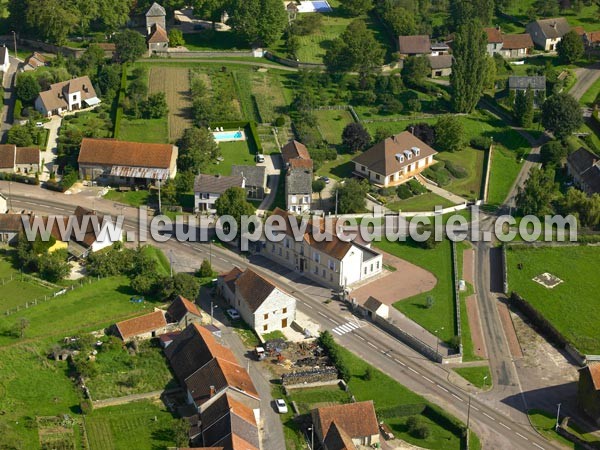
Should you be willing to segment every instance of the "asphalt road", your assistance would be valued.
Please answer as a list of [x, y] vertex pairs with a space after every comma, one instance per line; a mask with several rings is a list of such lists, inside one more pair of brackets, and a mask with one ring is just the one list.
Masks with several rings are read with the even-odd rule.
[[585, 68], [581, 68], [575, 69], [575, 72], [577, 79], [576, 83], [572, 87], [569, 92], [576, 100], [580, 100], [584, 94], [600, 76], [600, 62], [593, 65]]
[[[447, 381], [448, 374], [445, 368], [431, 362], [371, 324], [367, 324], [357, 331], [336, 337], [340, 343], [412, 390], [424, 396], [466, 422], [469, 394], [453, 385]], [[562, 448], [558, 444], [548, 441], [539, 435], [523, 421], [522, 414], [516, 409], [500, 408], [496, 399], [483, 394], [478, 396], [471, 396], [471, 406], [470, 425], [481, 438], [486, 449], [541, 449]], [[226, 270], [235, 265], [245, 269], [249, 264], [246, 259], [226, 249], [199, 243], [181, 243], [173, 240], [155, 244], [177, 260], [176, 270], [192, 270], [198, 267], [201, 260], [211, 254], [213, 263], [218, 270]], [[59, 194], [35, 187], [12, 183], [13, 207], [31, 210], [41, 213], [69, 214], [77, 203], [90, 207], [89, 198]], [[298, 308], [325, 329], [330, 329], [347, 321], [351, 314], [337, 302], [326, 304], [297, 290], [294, 294], [299, 299]], [[98, 212], [114, 214], [122, 211], [111, 202], [97, 198], [93, 203]], [[137, 220], [132, 207], [125, 211], [126, 217], [125, 228], [130, 231], [136, 228]], [[260, 267], [252, 267], [266, 277], [282, 282], [280, 275]], [[493, 367], [503, 378], [505, 372], [509, 387], [512, 368], [505, 369]], [[502, 332], [497, 322], [492, 325], [490, 335]], [[498, 341], [499, 352], [505, 354], [502, 341]], [[7, 191], [6, 182], [0, 182], [0, 190]], [[490, 317], [498, 316], [496, 311]]]

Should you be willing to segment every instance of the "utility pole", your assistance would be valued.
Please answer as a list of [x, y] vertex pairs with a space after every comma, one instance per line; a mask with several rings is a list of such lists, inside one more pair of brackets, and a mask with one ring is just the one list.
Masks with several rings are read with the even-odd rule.
[[170, 273], [170, 277], [173, 278], [173, 261], [172, 254], [173, 256], [173, 251], [171, 248], [169, 251]]
[[8, 186], [9, 192], [9, 199], [8, 203], [9, 211], [12, 212], [13, 210], [12, 202], [11, 187], [12, 182], [9, 180]]
[[471, 395], [469, 395], [468, 400], [468, 405], [467, 422], [467, 433], [469, 433], [470, 422], [470, 418], [471, 400]]
[[13, 36], [14, 46], [15, 58], [17, 58], [17, 49], [16, 32], [14, 31], [12, 31]]
[[338, 208], [338, 189], [336, 185], [335, 198], [335, 214], [334, 214], [337, 218]]
[[556, 422], [555, 431], [558, 432], [559, 426], [559, 421], [560, 413], [561, 403], [558, 403], [557, 417]]
[[162, 211], [161, 204], [161, 183], [160, 178], [158, 181], [157, 179], [158, 191], [158, 203], [159, 215]]
[[210, 306], [210, 310], [211, 312], [210, 311], [211, 319], [211, 325], [213, 325], [213, 302], [211, 299]]

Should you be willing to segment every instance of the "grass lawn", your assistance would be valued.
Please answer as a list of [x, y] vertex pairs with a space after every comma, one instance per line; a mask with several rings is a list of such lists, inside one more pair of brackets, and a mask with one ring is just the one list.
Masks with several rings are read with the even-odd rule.
[[[541, 313], [583, 354], [597, 354], [600, 349], [600, 331], [597, 318], [597, 269], [600, 263], [600, 254], [596, 247], [579, 246], [577, 247], [551, 247], [526, 249], [509, 247], [507, 251], [508, 279], [509, 289], [518, 293]], [[547, 271], [564, 281], [552, 289], [548, 289], [533, 281], [532, 278]], [[517, 266], [520, 262], [523, 266], [521, 271]]]
[[161, 390], [174, 382], [161, 348], [157, 340], [141, 342], [137, 353], [133, 355], [119, 342], [109, 344], [107, 338], [104, 346], [100, 347], [95, 364], [98, 370], [98, 374], [85, 381], [91, 392], [92, 399], [98, 400]]
[[260, 345], [260, 342], [255, 332], [246, 322], [241, 319], [234, 321], [230, 320], [231, 327], [233, 327], [234, 331], [238, 334], [244, 345], [249, 348], [253, 348]]
[[112, 189], [105, 194], [103, 198], [105, 199], [135, 207], [137, 207], [148, 204], [148, 200], [150, 196], [150, 190], [140, 190], [136, 191], [120, 192], [116, 190]]
[[212, 163], [203, 169], [203, 173], [214, 174], [231, 175], [231, 165], [255, 165], [254, 156], [251, 152], [248, 141], [233, 141], [231, 142], [222, 142], [218, 143], [223, 159], [223, 161]]
[[156, 262], [157, 271], [159, 275], [166, 276], [170, 274], [170, 262], [166, 255], [159, 248], [148, 245], [143, 247], [142, 252], [151, 258]]
[[408, 118], [404, 119], [400, 119], [392, 122], [384, 121], [379, 121], [364, 123], [364, 125], [372, 136], [376, 133], [378, 129], [384, 129], [388, 131], [392, 134], [397, 134], [407, 130], [407, 127], [415, 123], [427, 123], [431, 125], [435, 124], [436, 120], [435, 118], [419, 119], [413, 119]]
[[515, 154], [509, 150], [499, 146], [494, 146], [491, 162], [490, 178], [489, 182], [487, 203], [491, 205], [501, 205], [505, 200], [521, 169], [522, 163], [517, 160]]
[[[86, 286], [77, 288], [53, 299], [13, 315], [0, 317], [0, 330], [12, 330], [22, 318], [29, 320], [29, 325], [26, 330], [25, 337], [29, 339], [54, 336], [64, 337], [82, 330], [95, 330], [103, 328], [119, 320], [138, 315], [151, 310], [151, 306], [146, 303], [138, 304], [130, 303], [130, 297], [136, 293], [129, 285], [129, 280], [124, 277], [112, 277], [93, 282]], [[6, 334], [0, 334], [0, 345], [17, 343], [19, 339]], [[52, 327], [48, 326], [48, 317], [52, 318]]]
[[[448, 343], [455, 334], [455, 313], [453, 297], [452, 268], [450, 241], [446, 239], [432, 249], [424, 249], [412, 242], [399, 242], [381, 241], [374, 245], [387, 252], [421, 267], [435, 275], [437, 279], [437, 283], [431, 291], [408, 298], [395, 303], [394, 307], [431, 332], [439, 331], [439, 338]], [[434, 300], [434, 304], [430, 309], [426, 308], [426, 299], [430, 295]]]
[[326, 176], [334, 180], [351, 177], [352, 172], [354, 169], [354, 164], [351, 160], [358, 154], [342, 153], [338, 153], [337, 158], [334, 160], [325, 162], [320, 166], [316, 172], [316, 176]]
[[63, 120], [61, 127], [61, 133], [67, 128], [73, 128], [82, 131], [87, 137], [91, 130], [93, 137], [99, 138], [111, 138], [113, 125], [107, 113], [99, 113], [97, 109], [84, 112], [79, 112], [73, 115], [66, 116]]
[[264, 334], [261, 335], [264, 340], [267, 341], [277, 339], [282, 339], [286, 340], [286, 338], [284, 334], [279, 330], [275, 330], [271, 332]]
[[[492, 382], [490, 370], [488, 364], [483, 366], [471, 367], [456, 368], [452, 369], [459, 375], [468, 381], [475, 386], [481, 389], [489, 390], [492, 386]], [[484, 377], [488, 377], [484, 381]]]
[[[579, 450], [583, 448], [577, 445], [556, 433], [555, 429], [556, 423], [556, 417], [555, 412], [551, 413], [537, 409], [529, 409], [527, 413], [532, 424], [539, 433], [551, 440], [556, 441], [570, 449]], [[592, 436], [582, 432], [576, 427], [570, 425], [568, 430], [583, 440], [592, 443], [593, 448], [600, 448], [600, 441]]]
[[[595, 4], [588, 6], [582, 5], [581, 10], [578, 12], [568, 9], [560, 12], [560, 16], [565, 17], [571, 26], [571, 27], [582, 26], [584, 27], [586, 31], [595, 31], [600, 29], [600, 23], [597, 19], [597, 8]], [[521, 0], [517, 2], [511, 2], [509, 6], [503, 11], [514, 16], [519, 20], [525, 23], [529, 23], [528, 11], [534, 6], [535, 0]]]
[[325, 406], [330, 406], [334, 404], [349, 403], [351, 400], [351, 396], [337, 385], [333, 386], [322, 387], [318, 388], [296, 389], [290, 391], [289, 398], [296, 402], [300, 414], [308, 414], [312, 409]]
[[385, 207], [395, 211], [433, 211], [437, 205], [443, 208], [455, 206], [455, 204], [446, 199], [430, 192], [424, 194], [418, 195], [408, 199], [395, 201], [386, 204]]
[[588, 106], [593, 106], [596, 99], [600, 93], [600, 78], [594, 82], [590, 87], [583, 95], [580, 100], [580, 104]]
[[[3, 251], [0, 254], [0, 289], [2, 293], [0, 300], [0, 315], [4, 315], [5, 310], [11, 309], [17, 306], [24, 306], [26, 302], [42, 299], [47, 295], [53, 294], [56, 289], [52, 289], [34, 281], [27, 277], [21, 275], [13, 266], [11, 261], [12, 253]], [[15, 278], [10, 279], [11, 275]]]
[[320, 110], [313, 113], [317, 119], [317, 126], [324, 140], [325, 140], [332, 145], [340, 145], [342, 142], [342, 133], [345, 126], [354, 121], [349, 111], [343, 110]]
[[169, 134], [168, 127], [168, 116], [157, 119], [136, 119], [123, 116], [120, 122], [118, 134], [118, 139], [128, 141], [148, 143], [168, 143], [168, 138]]
[[85, 425], [91, 450], [133, 449], [148, 450], [171, 447], [175, 445], [175, 434], [174, 430], [177, 420], [164, 407], [161, 402], [143, 401], [123, 405], [98, 409], [94, 411], [85, 417]]
[[443, 188], [468, 199], [478, 199], [480, 194], [481, 186], [483, 175], [484, 151], [468, 147], [461, 151], [452, 153], [444, 152], [438, 154], [437, 159], [444, 161], [451, 161], [454, 165], [462, 167], [467, 170], [468, 174], [465, 178], [453, 178], [451, 182]]

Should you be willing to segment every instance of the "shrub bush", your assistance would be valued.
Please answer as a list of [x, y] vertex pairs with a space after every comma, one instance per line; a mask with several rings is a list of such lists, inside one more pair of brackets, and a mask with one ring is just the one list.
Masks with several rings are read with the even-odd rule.
[[395, 189], [392, 187], [388, 187], [386, 188], [381, 188], [379, 192], [380, 195], [385, 196], [390, 196], [395, 194]]
[[446, 161], [445, 166], [447, 170], [453, 177], [458, 178], [466, 178], [468, 175], [468, 171], [463, 167], [459, 165], [453, 163], [449, 161]]
[[396, 191], [399, 198], [404, 200], [413, 197], [413, 193], [411, 189], [406, 185], [408, 184], [403, 184], [399, 186], [398, 187]]
[[[446, 186], [450, 181], [450, 173], [442, 166], [439, 163], [423, 171], [423, 176], [430, 179], [436, 183], [440, 186]], [[435, 167], [439, 165], [441, 167]]]
[[285, 125], [285, 118], [282, 116], [280, 116], [275, 119], [274, 124], [275, 126], [280, 127]]
[[488, 150], [492, 142], [491, 138], [483, 136], [479, 136], [472, 138], [470, 141], [470, 146], [474, 148], [484, 150]]
[[415, 195], [418, 195], [423, 194], [427, 192], [427, 188], [417, 181], [413, 179], [411, 179], [406, 183], [411, 192]]

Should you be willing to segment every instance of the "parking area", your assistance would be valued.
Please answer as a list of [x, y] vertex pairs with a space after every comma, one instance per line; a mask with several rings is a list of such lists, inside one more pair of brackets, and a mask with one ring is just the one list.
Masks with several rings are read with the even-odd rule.
[[384, 265], [394, 267], [395, 271], [386, 271], [384, 275], [380, 276], [350, 292], [351, 297], [356, 299], [359, 304], [364, 303], [371, 295], [386, 304], [390, 305], [400, 300], [412, 297], [418, 294], [432, 290], [435, 286], [437, 282], [436, 277], [431, 273], [413, 264], [382, 251]]

